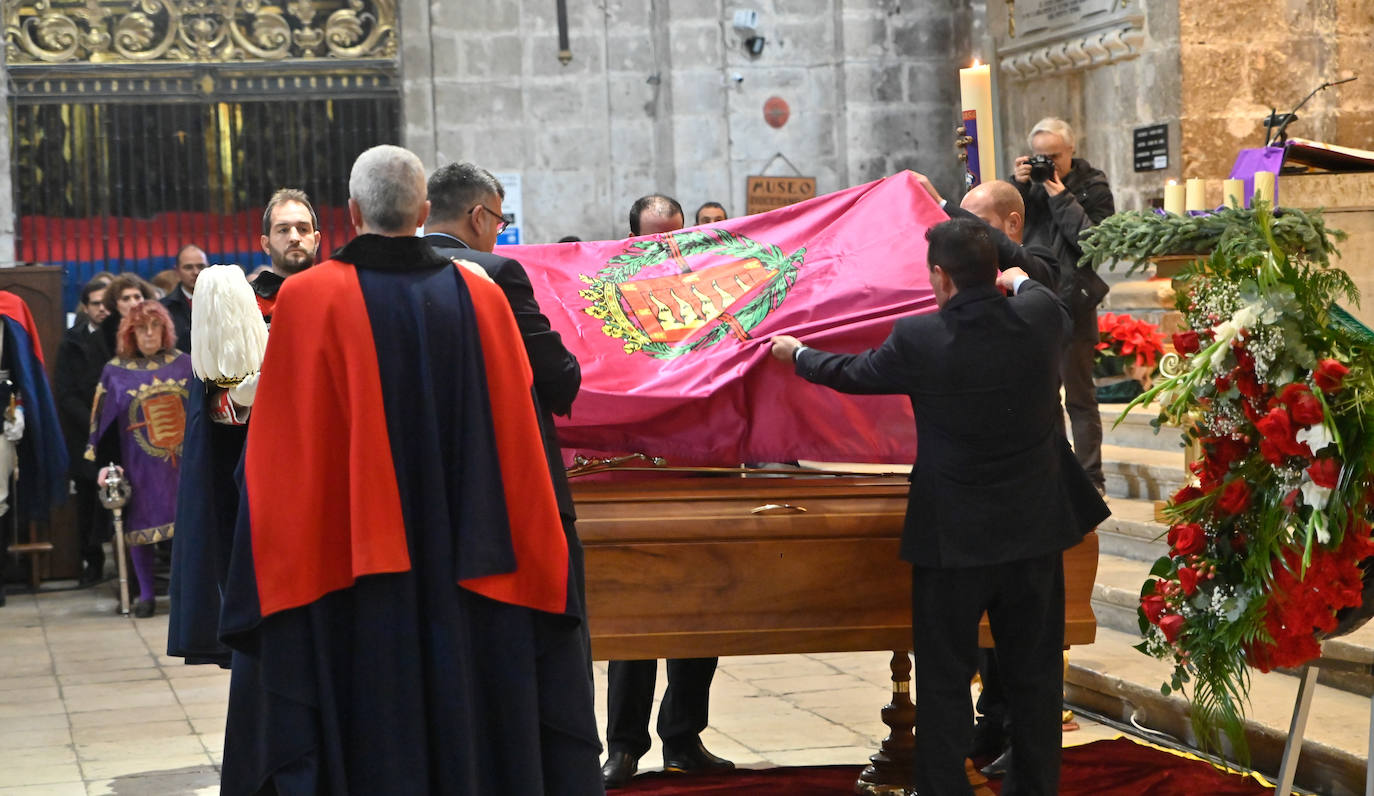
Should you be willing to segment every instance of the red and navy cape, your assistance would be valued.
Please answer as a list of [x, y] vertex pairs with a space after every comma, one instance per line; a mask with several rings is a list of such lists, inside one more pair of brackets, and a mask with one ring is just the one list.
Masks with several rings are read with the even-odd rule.
[[568, 602], [568, 553], [531, 396], [531, 374], [510, 308], [497, 286], [439, 256], [420, 239], [363, 235], [324, 262], [290, 279], [278, 294], [243, 466], [244, 486], [220, 625], [225, 642], [236, 650], [221, 784], [225, 793], [283, 792], [584, 793], [600, 788], [599, 748], [577, 617]]

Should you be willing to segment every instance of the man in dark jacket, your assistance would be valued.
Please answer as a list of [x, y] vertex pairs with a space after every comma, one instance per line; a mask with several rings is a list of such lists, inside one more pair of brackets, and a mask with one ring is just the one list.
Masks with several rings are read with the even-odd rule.
[[771, 353], [809, 381], [848, 393], [909, 395], [917, 424], [918, 445], [901, 547], [902, 558], [913, 565], [913, 649], [916, 655], [917, 749], [915, 788], [922, 794], [973, 794], [963, 768], [973, 729], [969, 683], [976, 666], [979, 619], [986, 609], [999, 655], [1018, 664], [1005, 685], [1013, 722], [1013, 764], [1003, 793], [1055, 794], [1059, 777], [1064, 591], [1062, 553], [1109, 514], [1068, 447], [1058, 415], [1057, 374], [1070, 318], [1056, 295], [1015, 268], [997, 275], [997, 251], [983, 222], [955, 218], [927, 232], [931, 284], [941, 311], [899, 319], [882, 347], [862, 354], [836, 354], [810, 349], [788, 335], [773, 338]]
[[1076, 267], [1082, 253], [1079, 242], [1083, 232], [1115, 212], [1113, 196], [1105, 174], [1082, 159], [1074, 158], [1076, 138], [1071, 127], [1061, 119], [1047, 118], [1035, 124], [1027, 140], [1033, 155], [1045, 155], [1054, 163], [1054, 173], [1041, 181], [1032, 180], [1031, 156], [1018, 157], [1011, 183], [1021, 191], [1026, 210], [1025, 243], [1042, 245], [1054, 252], [1060, 264], [1061, 278], [1058, 289], [1073, 318], [1073, 330], [1063, 362], [1061, 373], [1075, 452], [1100, 493], [1106, 491], [1101, 461], [1102, 426], [1092, 379], [1093, 350], [1098, 339], [1096, 308], [1107, 291], [1107, 285], [1092, 269]]
[[180, 284], [160, 301], [167, 309], [173, 321], [176, 335], [176, 347], [186, 353], [191, 353], [191, 308], [196, 281], [200, 273], [209, 263], [203, 250], [193, 244], [187, 244], [178, 251], [176, 261], [176, 271]]
[[69, 456], [69, 475], [75, 486], [76, 522], [81, 541], [82, 565], [80, 584], [87, 585], [99, 581], [103, 574], [105, 559], [102, 544], [109, 530], [108, 518], [99, 503], [93, 469], [88, 472], [82, 455], [89, 435], [94, 394], [104, 366], [112, 355], [105, 347], [100, 334], [100, 324], [110, 314], [103, 303], [107, 281], [93, 279], [82, 288], [77, 322], [65, 332], [58, 350], [54, 380], [54, 396]]
[[[501, 209], [505, 189], [491, 173], [471, 163], [463, 162], [441, 166], [429, 178], [427, 187], [431, 208], [423, 240], [444, 257], [469, 261], [481, 267], [503, 291], [514, 314], [533, 373], [535, 400], [545, 453], [551, 473], [570, 556], [572, 599], [585, 616], [585, 591], [581, 544], [575, 532], [575, 512], [552, 415], [568, 415], [580, 387], [581, 371], [577, 359], [565, 346], [540, 308], [527, 274], [517, 260], [492, 254], [498, 236], [507, 224]], [[590, 679], [590, 644], [585, 621], [582, 625], [584, 650]]]

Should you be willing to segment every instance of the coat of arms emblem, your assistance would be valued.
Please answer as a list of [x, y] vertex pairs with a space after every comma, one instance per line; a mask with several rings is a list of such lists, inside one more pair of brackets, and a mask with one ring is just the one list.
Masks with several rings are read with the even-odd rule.
[[659, 359], [671, 359], [733, 337], [741, 341], [750, 339], [749, 331], [781, 304], [800, 273], [806, 249], [788, 254], [776, 246], [761, 244], [745, 236], [718, 229], [702, 229], [668, 233], [631, 243], [622, 254], [612, 257], [595, 276], [580, 276], [590, 287], [579, 294], [593, 303], [583, 311], [605, 322], [602, 329], [607, 335], [623, 340], [626, 354], [641, 351]]

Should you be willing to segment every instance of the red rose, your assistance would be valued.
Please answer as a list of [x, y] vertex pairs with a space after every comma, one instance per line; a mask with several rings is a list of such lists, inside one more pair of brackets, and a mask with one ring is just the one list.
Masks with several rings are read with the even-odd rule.
[[1171, 498], [1171, 503], [1177, 506], [1191, 501], [1201, 497], [1205, 494], [1202, 490], [1195, 486], [1191, 485], [1187, 485], [1178, 490]]
[[1181, 633], [1185, 624], [1184, 618], [1178, 614], [1170, 614], [1161, 618], [1158, 624], [1166, 640], [1171, 643], [1175, 641]]
[[1231, 379], [1227, 376], [1218, 376], [1215, 380], [1215, 386], [1217, 393], [1225, 393], [1231, 388]]
[[1158, 624], [1163, 615], [1166, 610], [1166, 603], [1163, 597], [1157, 594], [1151, 594], [1141, 597], [1141, 608], [1147, 620], [1152, 624]]
[[1232, 463], [1246, 458], [1250, 451], [1250, 446], [1245, 442], [1226, 437], [1209, 437], [1202, 440], [1205, 447], [1215, 459], [1218, 473], [1224, 474]]
[[1310, 457], [1311, 453], [1306, 445], [1296, 443], [1296, 431], [1293, 427], [1287, 410], [1281, 407], [1274, 407], [1265, 415], [1259, 418], [1255, 423], [1256, 427], [1279, 453], [1290, 456], [1303, 455]]
[[1337, 488], [1341, 469], [1341, 463], [1333, 458], [1320, 458], [1307, 468], [1307, 472], [1316, 485], [1330, 489]]
[[1198, 523], [1190, 523], [1172, 526], [1167, 535], [1168, 542], [1173, 549], [1173, 556], [1184, 556], [1194, 554], [1202, 551], [1206, 544], [1206, 533]]
[[1187, 331], [1185, 332], [1177, 332], [1172, 335], [1173, 344], [1177, 352], [1184, 355], [1190, 355], [1200, 350], [1200, 343], [1198, 334], [1194, 331]]
[[1196, 592], [1199, 576], [1197, 572], [1189, 567], [1180, 567], [1178, 570], [1178, 579], [1185, 595], [1191, 596]]
[[1235, 515], [1241, 513], [1247, 508], [1250, 497], [1250, 488], [1244, 479], [1237, 478], [1226, 484], [1217, 505], [1224, 512], [1229, 515]]
[[1259, 447], [1262, 457], [1274, 465], [1278, 466], [1282, 465], [1285, 457], [1269, 439], [1265, 438], [1260, 441]]
[[1320, 400], [1303, 384], [1294, 382], [1286, 386], [1279, 397], [1279, 401], [1289, 407], [1291, 417], [1294, 422], [1302, 426], [1312, 426], [1322, 421], [1324, 414]]
[[1295, 512], [1297, 509], [1297, 504], [1300, 494], [1300, 489], [1293, 489], [1282, 499], [1282, 504], [1288, 512]]
[[1261, 398], [1264, 392], [1264, 387], [1259, 383], [1253, 370], [1238, 369], [1234, 374], [1235, 384], [1239, 392], [1248, 398], [1255, 399]]
[[1314, 381], [1321, 390], [1329, 393], [1340, 389], [1344, 378], [1349, 372], [1349, 367], [1334, 359], [1328, 358], [1320, 361], [1316, 370], [1313, 374]]

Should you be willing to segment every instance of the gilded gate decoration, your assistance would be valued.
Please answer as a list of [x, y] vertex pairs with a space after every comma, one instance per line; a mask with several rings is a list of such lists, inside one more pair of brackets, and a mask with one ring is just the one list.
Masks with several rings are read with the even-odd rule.
[[395, 59], [397, 49], [396, 0], [289, 0], [276, 4], [255, 0], [7, 0], [3, 3], [7, 65], [86, 62], [107, 64], [277, 61], [302, 58], [369, 59]]

